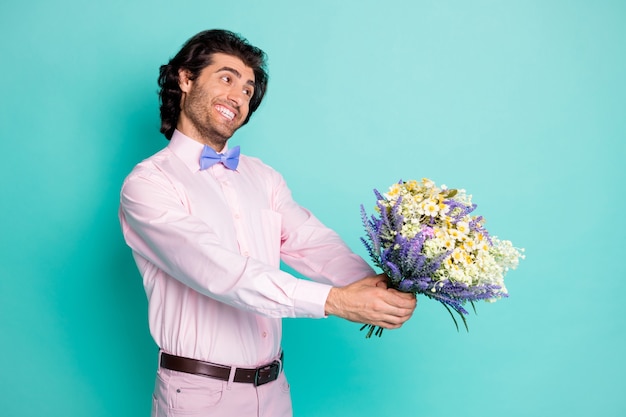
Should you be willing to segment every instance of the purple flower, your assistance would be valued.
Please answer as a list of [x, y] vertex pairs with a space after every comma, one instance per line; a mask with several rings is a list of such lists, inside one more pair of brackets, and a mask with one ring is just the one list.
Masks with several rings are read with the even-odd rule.
[[428, 238], [432, 238], [436, 235], [434, 235], [434, 230], [433, 228], [429, 226], [423, 225], [422, 228], [422, 234], [426, 237]]

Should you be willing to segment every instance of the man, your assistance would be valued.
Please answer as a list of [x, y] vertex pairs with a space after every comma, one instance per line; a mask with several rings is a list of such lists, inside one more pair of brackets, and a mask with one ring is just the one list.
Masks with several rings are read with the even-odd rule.
[[[159, 79], [161, 106], [162, 132], [171, 141], [167, 147], [135, 167], [122, 186], [120, 216], [124, 236], [140, 270], [149, 302], [150, 331], [160, 349], [159, 366], [153, 402], [153, 416], [185, 414], [220, 416], [291, 416], [292, 410], [288, 384], [282, 371], [281, 322], [282, 317], [324, 317], [330, 315], [396, 329], [410, 317], [416, 305], [414, 296], [386, 289], [384, 276], [375, 276], [373, 270], [344, 244], [337, 234], [321, 224], [312, 214], [295, 203], [281, 176], [256, 158], [240, 155], [238, 147], [229, 150], [227, 140], [247, 121], [262, 101], [268, 80], [264, 53], [234, 33], [220, 30], [204, 31], [191, 38], [167, 65], [162, 66]], [[314, 280], [301, 280], [279, 269], [280, 259]]]

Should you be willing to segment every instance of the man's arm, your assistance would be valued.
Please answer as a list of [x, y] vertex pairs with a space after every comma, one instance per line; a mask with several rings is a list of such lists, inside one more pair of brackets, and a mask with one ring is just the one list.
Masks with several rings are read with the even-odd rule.
[[281, 253], [283, 261], [314, 280], [333, 285], [326, 299], [324, 310], [327, 315], [334, 315], [355, 322], [371, 324], [390, 329], [397, 328], [410, 318], [416, 306], [415, 296], [387, 288], [385, 275], [374, 276], [374, 270], [359, 256], [352, 251], [335, 232], [325, 226], [307, 210], [298, 205], [292, 198], [291, 193], [279, 173], [275, 173], [274, 202], [276, 211], [282, 214], [283, 222], [283, 242], [281, 246]]
[[121, 195], [120, 218], [125, 239], [136, 255], [178, 281], [200, 293], [232, 306], [269, 317], [324, 317], [324, 304], [331, 286], [296, 278], [276, 267], [244, 255], [225, 247], [221, 237], [202, 219], [192, 214], [185, 208], [170, 181], [156, 170], [143, 169], [133, 173], [124, 183]]
[[376, 273], [360, 256], [353, 252], [336, 232], [326, 226], [312, 213], [293, 200], [291, 192], [280, 174], [274, 171], [272, 176], [273, 180], [273, 209], [281, 215], [281, 259], [288, 265], [312, 280], [338, 287], [343, 287], [365, 277], [372, 276]]

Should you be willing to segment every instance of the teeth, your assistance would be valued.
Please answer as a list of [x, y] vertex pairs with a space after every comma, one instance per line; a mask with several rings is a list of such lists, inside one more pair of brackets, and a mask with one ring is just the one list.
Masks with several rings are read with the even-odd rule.
[[235, 115], [233, 112], [223, 107], [219, 107], [218, 105], [217, 109], [222, 115], [231, 120], [234, 119]]

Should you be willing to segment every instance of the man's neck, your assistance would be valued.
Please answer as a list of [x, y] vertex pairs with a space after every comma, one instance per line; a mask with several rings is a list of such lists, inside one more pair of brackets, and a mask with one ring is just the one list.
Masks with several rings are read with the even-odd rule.
[[219, 153], [225, 150], [227, 144], [228, 138], [224, 138], [218, 135], [211, 135], [210, 132], [203, 133], [199, 131], [192, 124], [186, 123], [180, 119], [176, 129], [191, 139], [210, 147]]

